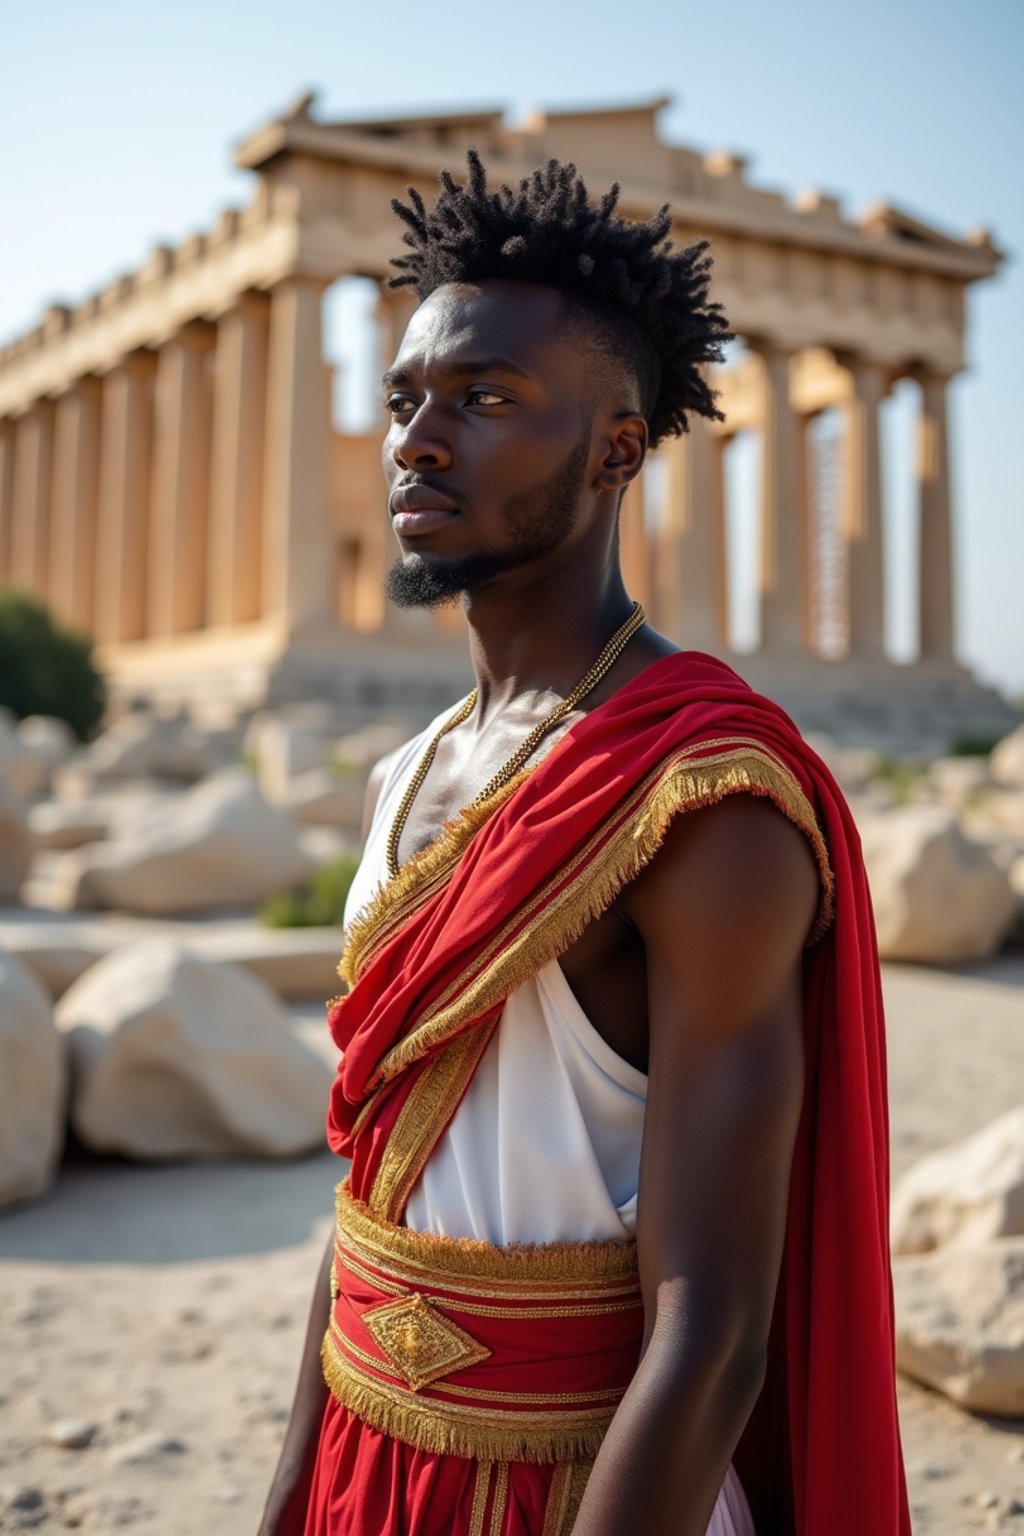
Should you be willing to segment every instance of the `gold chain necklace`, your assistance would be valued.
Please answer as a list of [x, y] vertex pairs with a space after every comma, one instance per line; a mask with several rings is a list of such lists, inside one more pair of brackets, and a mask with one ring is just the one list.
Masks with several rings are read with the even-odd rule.
[[[571, 712], [607, 673], [629, 641], [646, 620], [646, 612], [638, 600], [627, 620], [613, 635], [585, 675], [569, 694], [542, 720], [535, 726], [517, 749], [470, 803], [476, 807], [510, 781], [529, 759], [538, 743], [551, 726]], [[442, 725], [428, 746], [402, 798], [388, 836], [386, 855], [390, 876], [398, 873], [398, 845], [412, 805], [429, 771], [441, 739], [470, 715], [478, 698], [475, 687], [458, 711]]]

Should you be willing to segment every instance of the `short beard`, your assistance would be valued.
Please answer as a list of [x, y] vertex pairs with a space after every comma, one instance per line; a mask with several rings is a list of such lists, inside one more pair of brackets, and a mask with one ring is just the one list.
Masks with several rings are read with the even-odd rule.
[[589, 421], [579, 440], [561, 466], [541, 486], [511, 499], [501, 513], [513, 536], [507, 549], [485, 548], [473, 554], [433, 563], [413, 554], [401, 557], [388, 571], [384, 585], [385, 596], [399, 607], [432, 609], [456, 603], [465, 596], [473, 594], [504, 573], [517, 569], [550, 553], [570, 531], [576, 519], [577, 502], [589, 455], [590, 433]]

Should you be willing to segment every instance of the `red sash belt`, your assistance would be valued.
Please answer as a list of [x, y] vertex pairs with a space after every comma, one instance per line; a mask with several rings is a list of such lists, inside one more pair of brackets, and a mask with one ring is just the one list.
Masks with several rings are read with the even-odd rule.
[[379, 1219], [342, 1184], [338, 1186], [332, 1316], [321, 1348], [325, 1375], [334, 1396], [360, 1418], [392, 1436], [426, 1451], [494, 1461], [558, 1462], [594, 1455], [637, 1365], [644, 1321], [633, 1241], [614, 1241], [498, 1247], [484, 1242], [417, 1233]]

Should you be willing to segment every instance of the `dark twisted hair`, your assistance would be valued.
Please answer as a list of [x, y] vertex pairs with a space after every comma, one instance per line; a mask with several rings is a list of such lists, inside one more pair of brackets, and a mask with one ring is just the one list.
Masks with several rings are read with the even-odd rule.
[[422, 301], [440, 285], [500, 278], [552, 285], [564, 292], [571, 320], [583, 325], [604, 352], [632, 369], [652, 444], [686, 430], [690, 413], [722, 421], [713, 392], [699, 370], [702, 364], [722, 361], [722, 347], [732, 337], [720, 304], [708, 298], [711, 265], [707, 239], [678, 250], [667, 236], [672, 225], [668, 204], [646, 222], [629, 221], [615, 213], [620, 190], [616, 182], [594, 207], [574, 164], [550, 160], [514, 189], [504, 184], [491, 193], [478, 152], [468, 150], [468, 183], [460, 187], [447, 170], [441, 173], [442, 190], [430, 212], [416, 188], [407, 188], [411, 206], [393, 198], [392, 208], [408, 227], [402, 238], [412, 253], [391, 259], [399, 274], [389, 278], [389, 287], [411, 286]]

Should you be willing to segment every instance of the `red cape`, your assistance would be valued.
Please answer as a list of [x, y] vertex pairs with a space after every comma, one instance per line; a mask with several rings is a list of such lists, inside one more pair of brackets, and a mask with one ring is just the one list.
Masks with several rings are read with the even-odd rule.
[[346, 963], [353, 990], [330, 1005], [329, 1024], [344, 1057], [332, 1096], [327, 1130], [334, 1150], [354, 1157], [353, 1188], [363, 1197], [400, 1106], [425, 1065], [455, 1036], [490, 1025], [527, 965], [534, 970], [558, 953], [655, 850], [672, 815], [742, 790], [769, 796], [816, 840], [834, 920], [806, 953], [804, 984], [805, 1095], [793, 1158], [785, 1244], [764, 1385], [734, 1457], [761, 1536], [909, 1536], [910, 1523], [896, 1409], [892, 1293], [888, 1233], [888, 1124], [882, 1000], [874, 925], [858, 835], [848, 808], [829, 770], [779, 706], [752, 691], [725, 663], [684, 651], [655, 662], [577, 725], [494, 807], [453, 825], [439, 843], [404, 868], [354, 929]]

